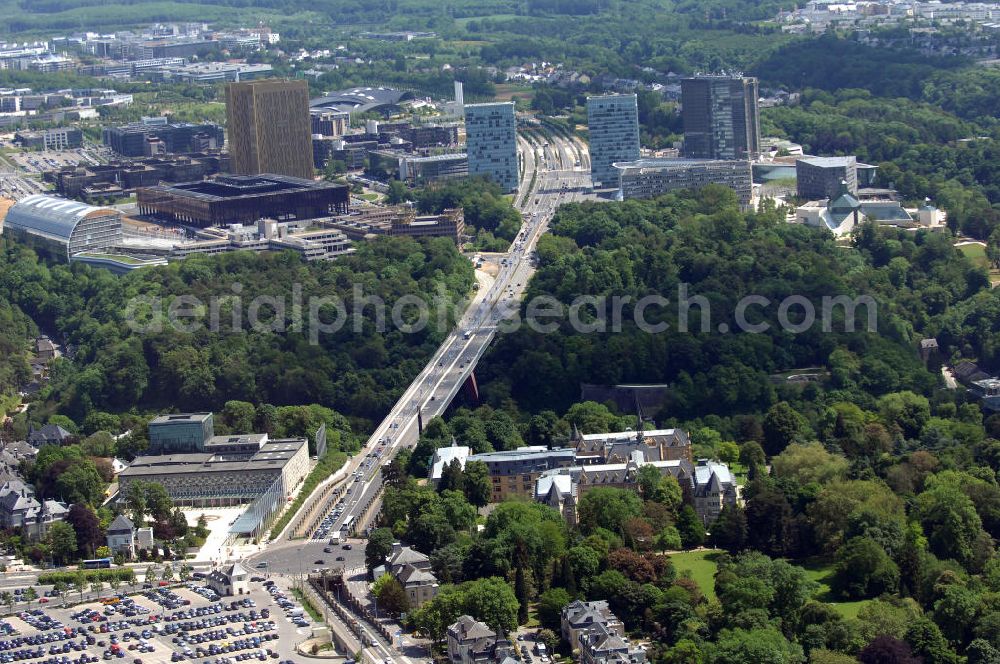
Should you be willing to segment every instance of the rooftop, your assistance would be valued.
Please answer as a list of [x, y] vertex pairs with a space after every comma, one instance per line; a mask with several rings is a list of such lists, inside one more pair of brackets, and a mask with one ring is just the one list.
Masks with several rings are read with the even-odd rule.
[[233, 459], [232, 455], [208, 453], [196, 453], [137, 457], [129, 467], [118, 476], [125, 479], [164, 474], [234, 472], [271, 469], [279, 470], [307, 443], [307, 439], [302, 439], [290, 439], [272, 440], [262, 446], [259, 451], [248, 458]]
[[391, 88], [356, 87], [349, 89], [330, 93], [323, 97], [315, 99], [310, 102], [310, 108], [355, 113], [361, 113], [378, 109], [385, 106], [393, 106], [404, 100], [413, 97], [412, 93]]
[[836, 156], [832, 157], [812, 157], [797, 159], [796, 162], [800, 162], [819, 167], [827, 168], [844, 167], [852, 165], [856, 165], [856, 158], [853, 156]]
[[94, 216], [119, 216], [119, 212], [113, 209], [97, 207], [51, 195], [35, 194], [20, 200], [9, 209], [4, 221], [5, 227], [28, 230], [47, 237], [67, 241], [78, 224], [86, 218]]
[[228, 200], [296, 191], [347, 188], [344, 185], [274, 174], [262, 174], [247, 176], [221, 176], [213, 180], [161, 185], [149, 188], [149, 190], [167, 192], [176, 195], [207, 201], [217, 201]]
[[200, 412], [196, 413], [187, 413], [171, 414], [159, 416], [150, 421], [149, 425], [151, 426], [171, 423], [186, 422], [202, 422], [212, 417], [212, 412]]
[[620, 170], [648, 169], [650, 170], [670, 168], [672, 167], [679, 168], [685, 167], [704, 166], [715, 164], [732, 164], [736, 162], [749, 164], [749, 162], [744, 160], [723, 160], [663, 157], [661, 158], [647, 158], [625, 162], [616, 162], [611, 165]]

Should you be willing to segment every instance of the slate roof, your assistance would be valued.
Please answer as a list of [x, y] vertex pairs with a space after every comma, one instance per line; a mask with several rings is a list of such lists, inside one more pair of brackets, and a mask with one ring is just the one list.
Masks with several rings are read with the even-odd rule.
[[109, 534], [128, 533], [132, 533], [134, 529], [134, 524], [128, 517], [123, 514], [119, 514], [108, 527], [107, 532]]

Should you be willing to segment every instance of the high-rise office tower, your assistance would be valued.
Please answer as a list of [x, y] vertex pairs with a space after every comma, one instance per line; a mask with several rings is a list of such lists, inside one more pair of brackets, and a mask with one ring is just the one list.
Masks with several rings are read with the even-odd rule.
[[470, 176], [485, 175], [498, 184], [505, 193], [516, 191], [519, 183], [519, 169], [516, 138], [516, 120], [513, 102], [470, 104], [464, 106], [466, 133], [466, 148]]
[[618, 187], [618, 171], [612, 166], [616, 162], [630, 162], [640, 158], [640, 149], [637, 99], [636, 94], [591, 96], [587, 98], [588, 129], [590, 141], [591, 174], [594, 186], [603, 187]]
[[757, 157], [760, 151], [760, 130], [758, 112], [758, 82], [756, 78], [733, 75], [701, 75], [682, 80], [682, 117], [684, 128], [684, 157], [704, 159], [751, 159]]
[[311, 127], [308, 86], [304, 80], [292, 81], [277, 79], [228, 83], [226, 93], [227, 127], [232, 172], [241, 175], [268, 173], [311, 179], [314, 175], [312, 159]]

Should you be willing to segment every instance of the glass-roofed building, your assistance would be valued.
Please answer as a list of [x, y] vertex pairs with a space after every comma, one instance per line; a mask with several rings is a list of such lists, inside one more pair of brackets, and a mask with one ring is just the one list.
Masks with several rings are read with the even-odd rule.
[[121, 213], [115, 209], [94, 206], [54, 196], [35, 194], [20, 200], [8, 210], [3, 226], [3, 231], [22, 238], [35, 241], [68, 260], [76, 254], [109, 249], [120, 245], [122, 241], [122, 230]]

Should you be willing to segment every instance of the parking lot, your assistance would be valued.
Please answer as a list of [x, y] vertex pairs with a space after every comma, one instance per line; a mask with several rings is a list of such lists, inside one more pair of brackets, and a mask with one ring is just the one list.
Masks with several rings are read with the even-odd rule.
[[[85, 664], [90, 662], [119, 661], [129, 664], [157, 664], [169, 662], [195, 662], [199, 664], [230, 664], [246, 661], [266, 661], [278, 664], [300, 661], [294, 650], [295, 646], [311, 636], [312, 620], [290, 593], [272, 581], [252, 581], [250, 594], [221, 598], [199, 580], [169, 587], [152, 586], [133, 594], [109, 594], [101, 600], [63, 608], [59, 597], [43, 598], [44, 602], [0, 620], [0, 662], [29, 662], [35, 664]], [[76, 594], [69, 590], [67, 600], [72, 601]]]
[[7, 155], [7, 159], [12, 162], [15, 166], [28, 173], [38, 174], [59, 169], [65, 166], [75, 166], [79, 164], [89, 165], [100, 163], [93, 151], [83, 148], [78, 149], [11, 152]]

